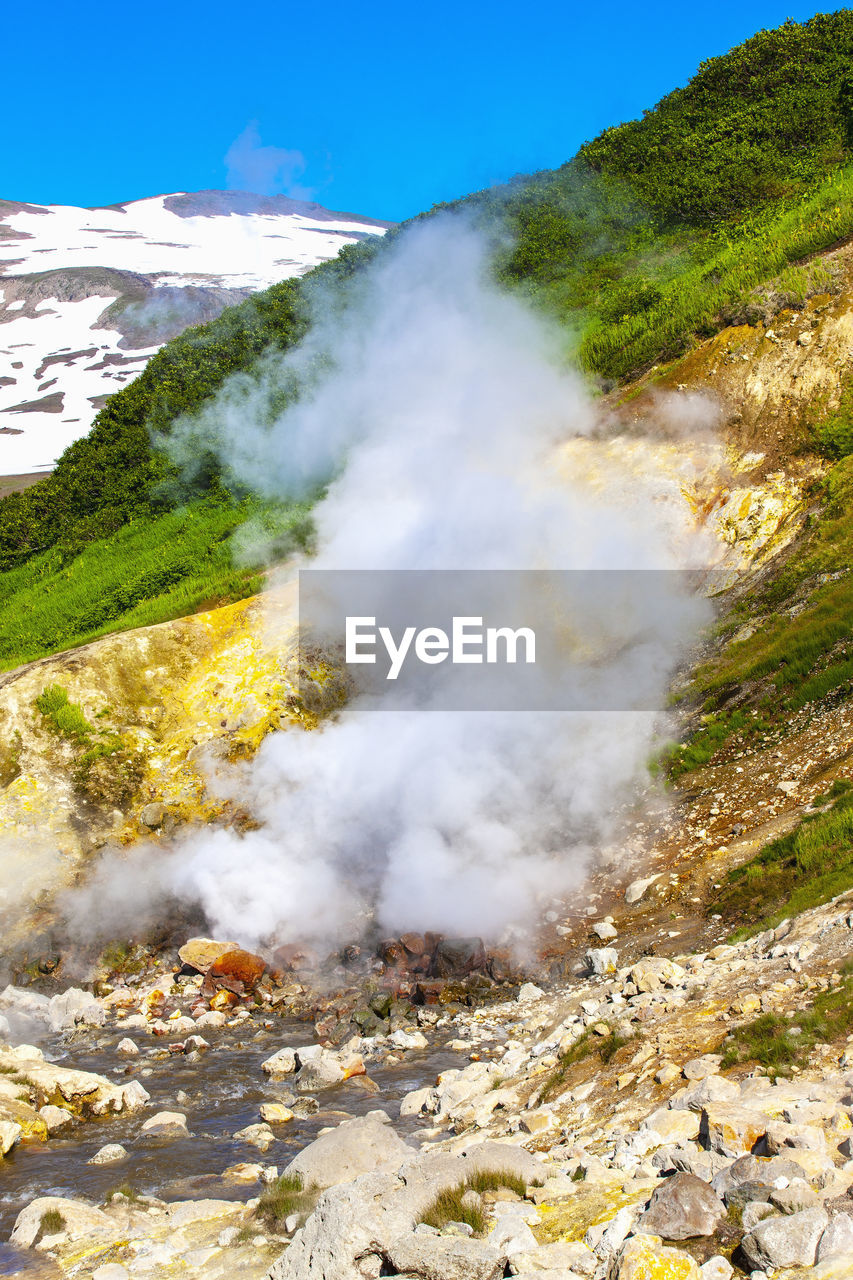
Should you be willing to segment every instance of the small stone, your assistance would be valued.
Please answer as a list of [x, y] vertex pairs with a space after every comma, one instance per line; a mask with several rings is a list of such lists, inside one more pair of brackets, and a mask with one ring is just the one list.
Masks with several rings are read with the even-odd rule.
[[234, 1134], [234, 1138], [248, 1143], [265, 1152], [275, 1140], [275, 1135], [267, 1123], [250, 1125]]
[[287, 1107], [280, 1103], [263, 1103], [258, 1110], [262, 1120], [268, 1124], [279, 1123], [286, 1123], [294, 1118], [294, 1113]]
[[769, 1202], [783, 1214], [794, 1214], [806, 1209], [819, 1207], [820, 1203], [819, 1197], [803, 1180], [793, 1182], [784, 1188], [775, 1189], [770, 1193]]
[[238, 944], [234, 942], [216, 940], [203, 937], [195, 937], [188, 940], [179, 950], [178, 954], [179, 958], [184, 965], [201, 973], [206, 973], [215, 962], [223, 956], [239, 950]]
[[585, 960], [593, 974], [601, 976], [615, 973], [618, 966], [618, 954], [614, 948], [592, 948], [586, 952]]
[[715, 1255], [700, 1266], [700, 1274], [703, 1280], [730, 1280], [734, 1273], [734, 1269], [731, 1263], [721, 1255]]
[[706, 1130], [711, 1149], [731, 1158], [751, 1152], [759, 1140], [764, 1137], [768, 1121], [766, 1117], [760, 1113], [751, 1111], [741, 1106], [724, 1104], [708, 1106], [703, 1112], [703, 1126]]
[[534, 983], [523, 983], [518, 992], [517, 1002], [522, 1003], [532, 1002], [541, 999], [544, 995], [544, 991]]
[[648, 877], [635, 880], [627, 887], [624, 897], [626, 904], [633, 905], [640, 901], [648, 889], [653, 884], [660, 878], [658, 874]]
[[[132, 1112], [138, 1110], [150, 1100], [150, 1095], [138, 1080], [133, 1080], [122, 1088], [122, 1110]], [[149, 1074], [151, 1069], [147, 1069]]]
[[521, 1126], [528, 1134], [535, 1135], [549, 1132], [559, 1127], [558, 1119], [549, 1108], [544, 1107], [523, 1113], [521, 1120]]
[[614, 940], [617, 936], [617, 930], [611, 923], [604, 921], [600, 921], [593, 925], [593, 931], [600, 940], [606, 942]]
[[155, 801], [144, 806], [140, 812], [139, 818], [141, 823], [151, 829], [159, 828], [163, 823], [165, 816], [165, 806], [161, 803]]
[[273, 1079], [281, 1078], [296, 1073], [297, 1067], [296, 1049], [286, 1047], [281, 1049], [261, 1064], [261, 1070]]
[[107, 1144], [98, 1150], [95, 1155], [86, 1162], [91, 1165], [99, 1165], [116, 1163], [122, 1161], [128, 1157], [128, 1151], [120, 1144]]
[[124, 1055], [134, 1056], [139, 1054], [139, 1049], [135, 1042], [127, 1036], [120, 1041], [116, 1047], [116, 1051]]
[[22, 1133], [22, 1129], [20, 1125], [14, 1122], [6, 1120], [0, 1120], [0, 1155], [5, 1156], [18, 1141]]
[[75, 1121], [72, 1113], [64, 1108], [48, 1104], [39, 1109], [39, 1114], [46, 1124], [49, 1133], [57, 1132]]
[[759, 1013], [761, 1006], [760, 997], [755, 993], [748, 993], [739, 997], [732, 1003], [730, 1012], [736, 1015], [743, 1016], [750, 1016]]
[[655, 1075], [655, 1080], [660, 1084], [665, 1086], [680, 1078], [681, 1072], [679, 1068], [671, 1062], [663, 1062]]
[[180, 1112], [162, 1111], [150, 1117], [141, 1125], [141, 1131], [152, 1136], [177, 1138], [176, 1137], [188, 1136], [186, 1115]]
[[195, 1022], [196, 1028], [207, 1029], [213, 1029], [220, 1028], [226, 1025], [227, 1019], [225, 1014], [216, 1010], [208, 1010], [199, 1015]]
[[225, 1168], [220, 1176], [227, 1181], [242, 1183], [254, 1183], [261, 1179], [263, 1172], [263, 1166], [257, 1163], [242, 1162]]
[[683, 1074], [686, 1079], [693, 1081], [701, 1081], [718, 1074], [722, 1060], [721, 1054], [706, 1054], [688, 1061], [683, 1068]]

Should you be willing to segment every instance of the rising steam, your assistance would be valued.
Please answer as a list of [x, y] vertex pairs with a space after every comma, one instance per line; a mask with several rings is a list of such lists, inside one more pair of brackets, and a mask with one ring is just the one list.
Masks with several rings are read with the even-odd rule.
[[[233, 377], [205, 412], [177, 433], [176, 449], [189, 452], [200, 431], [240, 480], [270, 497], [299, 497], [334, 477], [316, 511], [317, 567], [341, 569], [666, 569], [706, 558], [675, 487], [660, 479], [603, 471], [594, 488], [561, 465], [560, 442], [596, 431], [602, 422], [579, 379], [567, 370], [559, 332], [490, 281], [488, 253], [482, 239], [459, 218], [444, 217], [413, 226], [378, 258], [347, 310], [321, 307], [307, 343], [292, 357], [267, 357], [260, 374]], [[142, 903], [167, 895], [202, 907], [214, 932], [252, 944], [301, 938], [327, 941], [357, 931], [372, 914], [384, 930], [433, 929], [498, 937], [509, 925], [530, 926], [547, 902], [577, 889], [601, 849], [618, 838], [617, 808], [642, 786], [658, 723], [650, 712], [467, 714], [449, 712], [375, 713], [355, 702], [316, 732], [289, 731], [267, 737], [241, 786], [241, 797], [262, 825], [245, 836], [222, 830], [197, 831], [166, 855], [143, 851], [129, 863], [104, 865], [94, 891], [74, 909], [99, 907], [114, 929], [129, 895], [137, 924]], [[654, 682], [661, 704], [686, 636], [662, 615], [657, 626]], [[278, 389], [318, 368], [309, 391], [278, 418], [269, 410]], [[628, 681], [631, 663], [612, 658], [612, 681]]]

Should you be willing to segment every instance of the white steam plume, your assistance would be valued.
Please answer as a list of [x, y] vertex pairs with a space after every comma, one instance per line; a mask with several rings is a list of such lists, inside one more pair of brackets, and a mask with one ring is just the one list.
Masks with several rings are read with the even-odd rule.
[[[448, 217], [413, 226], [368, 272], [356, 304], [318, 319], [304, 348], [291, 358], [268, 358], [260, 375], [234, 377], [191, 430], [214, 438], [225, 462], [248, 484], [271, 496], [300, 496], [333, 470], [337, 473], [316, 513], [318, 552], [313, 566], [338, 569], [668, 569], [707, 558], [673, 483], [606, 473], [595, 489], [560, 472], [557, 445], [571, 435], [594, 433], [597, 415], [579, 380], [561, 361], [560, 335], [528, 308], [491, 284], [485, 243], [462, 219]], [[388, 932], [415, 928], [498, 936], [509, 924], [530, 925], [546, 901], [578, 887], [598, 851], [617, 836], [616, 810], [643, 781], [657, 719], [651, 712], [541, 713], [369, 712], [356, 702], [313, 733], [293, 730], [268, 737], [240, 785], [240, 796], [262, 822], [262, 830], [242, 836], [229, 831], [195, 832], [165, 857], [144, 852], [120, 870], [126, 885], [154, 876], [161, 892], [202, 906], [214, 931], [250, 944], [295, 938], [329, 940], [355, 930], [370, 910]], [[270, 424], [269, 407], [276, 388], [328, 350], [335, 360], [304, 397]], [[655, 640], [655, 691], [661, 696], [683, 649], [684, 633], [661, 616]], [[611, 678], [627, 682], [632, 665], [615, 657]]]
[[227, 176], [226, 181], [229, 189], [240, 189], [263, 195], [283, 193], [292, 197], [304, 199], [309, 198], [311, 193], [297, 183], [306, 170], [305, 156], [299, 151], [262, 144], [257, 121], [252, 121], [230, 145], [225, 157]]

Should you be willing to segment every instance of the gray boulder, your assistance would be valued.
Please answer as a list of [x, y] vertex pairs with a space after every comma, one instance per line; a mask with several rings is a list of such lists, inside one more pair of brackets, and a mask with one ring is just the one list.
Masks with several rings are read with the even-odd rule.
[[770, 1218], [761, 1223], [742, 1240], [741, 1247], [745, 1256], [753, 1268], [761, 1270], [770, 1270], [784, 1267], [811, 1266], [815, 1263], [818, 1245], [829, 1224], [828, 1216], [822, 1208], [811, 1208], [795, 1214]]
[[431, 1153], [418, 1157], [407, 1147], [407, 1155], [413, 1158], [396, 1173], [368, 1173], [324, 1191], [308, 1221], [295, 1235], [290, 1246], [272, 1267], [268, 1280], [365, 1280], [365, 1267], [382, 1266], [392, 1245], [414, 1230], [424, 1212], [442, 1191], [457, 1186], [464, 1179], [464, 1167], [457, 1157], [441, 1153]]
[[748, 1154], [740, 1157], [727, 1165], [714, 1176], [711, 1183], [713, 1191], [728, 1204], [732, 1190], [745, 1182], [772, 1187], [778, 1178], [784, 1177], [789, 1180], [803, 1176], [803, 1169], [792, 1160], [781, 1157], [764, 1158]]
[[295, 1087], [300, 1093], [310, 1093], [333, 1086], [342, 1082], [344, 1078], [344, 1071], [336, 1058], [330, 1054], [324, 1054], [307, 1061], [301, 1068], [296, 1076]]
[[316, 1139], [296, 1155], [287, 1167], [287, 1172], [301, 1175], [304, 1185], [324, 1189], [351, 1181], [362, 1174], [373, 1172], [384, 1166], [414, 1158], [415, 1152], [401, 1139], [389, 1125], [370, 1115], [346, 1121]]
[[583, 1276], [592, 1276], [598, 1264], [597, 1256], [581, 1242], [565, 1242], [559, 1241], [515, 1254], [510, 1254], [509, 1261], [511, 1271], [518, 1275], [532, 1274], [535, 1280], [539, 1280], [543, 1273], [558, 1275], [564, 1277], [569, 1274]]
[[725, 1206], [707, 1183], [690, 1173], [677, 1173], [667, 1179], [654, 1191], [649, 1206], [637, 1222], [636, 1230], [671, 1240], [682, 1240], [713, 1234], [726, 1212]]
[[385, 1252], [386, 1259], [396, 1272], [423, 1280], [499, 1280], [503, 1277], [507, 1255], [483, 1241], [456, 1237], [433, 1236], [419, 1233], [407, 1233], [391, 1243]]
[[105, 1212], [88, 1202], [64, 1197], [46, 1196], [35, 1199], [19, 1213], [9, 1239], [10, 1244], [19, 1248], [31, 1248], [42, 1233], [41, 1221], [45, 1213], [56, 1211], [60, 1214], [65, 1224], [63, 1229], [72, 1240], [91, 1234], [108, 1234], [113, 1223]]
[[103, 1026], [106, 1020], [106, 1011], [92, 993], [78, 988], [70, 988], [64, 992], [50, 998], [47, 1009], [49, 1025], [54, 1032], [80, 1025]]
[[853, 1258], [853, 1216], [847, 1213], [838, 1213], [831, 1221], [821, 1237], [817, 1251], [817, 1261], [821, 1262], [833, 1258]]
[[523, 1179], [527, 1185], [544, 1183], [548, 1171], [542, 1161], [522, 1147], [499, 1141], [489, 1140], [473, 1145], [459, 1154], [465, 1162], [465, 1172], [493, 1171], [517, 1175]]
[[679, 1106], [694, 1111], [701, 1112], [709, 1106], [734, 1102], [740, 1097], [740, 1089], [736, 1083], [720, 1075], [711, 1074], [698, 1081], [690, 1088], [685, 1090], [679, 1097]]

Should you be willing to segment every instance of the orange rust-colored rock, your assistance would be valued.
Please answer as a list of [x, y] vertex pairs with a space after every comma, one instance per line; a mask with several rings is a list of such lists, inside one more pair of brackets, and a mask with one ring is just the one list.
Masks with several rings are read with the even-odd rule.
[[236, 993], [223, 988], [216, 992], [210, 999], [209, 1004], [211, 1010], [224, 1012], [238, 1003], [239, 997]]
[[159, 989], [153, 989], [144, 999], [142, 1005], [142, 1013], [149, 1019], [156, 1019], [161, 1015], [165, 1007], [166, 1001], [165, 993]]
[[229, 952], [221, 956], [211, 964], [206, 975], [203, 989], [207, 994], [219, 988], [224, 988], [239, 995], [253, 991], [266, 971], [267, 966], [262, 957], [240, 949]]

